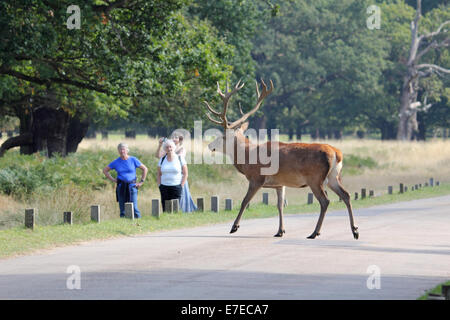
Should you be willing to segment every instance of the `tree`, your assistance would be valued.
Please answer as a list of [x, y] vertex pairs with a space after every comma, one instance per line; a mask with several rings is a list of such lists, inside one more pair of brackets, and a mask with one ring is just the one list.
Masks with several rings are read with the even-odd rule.
[[[450, 73], [450, 70], [435, 64], [429, 63], [420, 63], [421, 59], [431, 50], [435, 50], [439, 48], [448, 47], [450, 44], [450, 37], [446, 29], [450, 24], [450, 20], [443, 21], [434, 32], [426, 32], [419, 35], [419, 22], [422, 16], [421, 4], [421, 0], [417, 0], [415, 19], [411, 23], [411, 42], [409, 50], [408, 58], [405, 64], [406, 69], [403, 78], [401, 93], [399, 115], [399, 124], [397, 134], [397, 140], [410, 140], [414, 132], [418, 131], [417, 113], [420, 107], [424, 104], [418, 100], [418, 95], [420, 88], [420, 79], [428, 77], [435, 73]], [[423, 107], [427, 108], [427, 104]]]
[[[310, 128], [327, 133], [324, 129], [330, 129], [330, 134], [339, 136], [341, 130], [347, 126], [356, 126], [356, 121], [364, 109], [371, 108], [370, 102], [373, 97], [382, 94], [381, 78], [383, 70], [387, 67], [386, 54], [387, 42], [366, 27], [366, 10], [371, 2], [354, 0], [336, 1], [291, 1], [281, 3], [278, 16], [265, 19], [263, 30], [256, 39], [252, 54], [258, 61], [257, 75], [272, 78], [276, 89], [261, 111], [268, 117], [268, 126], [280, 126], [281, 123], [288, 122], [291, 129], [297, 126], [301, 128], [307, 123]], [[287, 107], [287, 112], [280, 112]]]
[[23, 153], [30, 153], [42, 150], [47, 151], [50, 156], [55, 153], [65, 154], [74, 151], [86, 132], [89, 119], [115, 117], [126, 117], [137, 105], [137, 101], [153, 97], [174, 95], [187, 89], [196, 81], [209, 88], [217, 81], [226, 78], [231, 68], [223, 62], [232, 52], [232, 48], [208, 32], [204, 22], [196, 20], [187, 21], [181, 12], [185, 0], [158, 0], [78, 1], [81, 15], [81, 29], [68, 29], [66, 21], [70, 15], [66, 12], [72, 1], [35, 0], [31, 3], [27, 0], [0, 3], [0, 35], [2, 39], [0, 46], [0, 114], [19, 117], [21, 135], [5, 142], [0, 149], [0, 155], [11, 147], [20, 146]]

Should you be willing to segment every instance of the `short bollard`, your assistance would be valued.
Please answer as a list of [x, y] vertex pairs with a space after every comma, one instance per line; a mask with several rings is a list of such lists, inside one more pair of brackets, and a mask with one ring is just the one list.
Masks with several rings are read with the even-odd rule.
[[365, 199], [366, 197], [366, 190], [367, 189], [363, 188], [361, 190], [361, 199]]
[[37, 209], [31, 208], [33, 209], [25, 209], [25, 227], [27, 228], [34, 229], [35, 225], [36, 215], [37, 213]]
[[225, 202], [225, 210], [228, 211], [232, 210], [233, 206], [233, 200], [231, 199], [226, 199]]
[[125, 217], [129, 219], [134, 220], [134, 206], [133, 202], [126, 202], [125, 205]]
[[307, 204], [312, 204], [313, 202], [313, 193], [308, 193]]
[[165, 200], [165, 212], [168, 213], [173, 213], [173, 204], [172, 200]]
[[172, 205], [173, 213], [178, 213], [179, 211], [179, 199], [172, 199], [171, 202], [172, 200]]
[[265, 193], [262, 194], [263, 204], [268, 205], [269, 203], [269, 194], [265, 192]]
[[204, 212], [204, 198], [197, 198], [197, 206], [198, 210], [196, 211], [203, 212]]
[[400, 183], [399, 188], [400, 191], [399, 191], [401, 194], [404, 193], [404, 184], [402, 183]]
[[358, 200], [358, 194], [356, 191], [355, 194], [354, 200]]
[[159, 199], [152, 199], [152, 216], [159, 218], [160, 216], [160, 204]]
[[406, 186], [404, 186], [404, 192], [407, 192], [408, 191], [408, 187]]
[[388, 194], [391, 194], [389, 195], [393, 194], [393, 187], [392, 186], [388, 186]]
[[436, 186], [440, 186], [440, 182], [438, 181], [436, 181]]
[[214, 212], [219, 212], [219, 196], [211, 196], [211, 211]]
[[374, 190], [370, 190], [369, 193], [369, 197], [371, 197], [369, 198], [374, 197]]
[[63, 223], [66, 224], [72, 225], [73, 223], [73, 213], [71, 212], [64, 212], [63, 215]]
[[434, 178], [430, 178], [429, 181], [430, 186], [433, 187], [434, 185]]
[[450, 300], [450, 285], [442, 285], [442, 294], [445, 298], [446, 300]]
[[415, 188], [415, 190], [418, 190], [419, 187], [416, 183]]
[[91, 208], [91, 221], [93, 221], [99, 223], [100, 223], [100, 205], [92, 205]]

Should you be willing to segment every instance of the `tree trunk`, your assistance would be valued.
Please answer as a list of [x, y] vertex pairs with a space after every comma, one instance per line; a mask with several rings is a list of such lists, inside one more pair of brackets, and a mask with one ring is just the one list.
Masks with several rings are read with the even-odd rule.
[[396, 139], [396, 131], [395, 124], [388, 122], [382, 122], [382, 123], [379, 127], [379, 128], [381, 132], [381, 139], [384, 140], [392, 140]]
[[31, 154], [42, 150], [49, 158], [59, 153], [62, 157], [71, 152], [76, 152], [78, 145], [86, 134], [88, 127], [88, 123], [81, 121], [77, 118], [71, 118], [68, 113], [61, 109], [44, 106], [39, 106], [32, 109], [31, 116], [26, 113], [18, 114], [21, 122], [20, 135], [9, 139], [4, 142], [0, 148], [0, 157], [7, 150], [14, 147], [21, 147], [21, 152], [27, 154]]
[[334, 130], [334, 138], [337, 140], [341, 140], [342, 138], [342, 130]]
[[294, 133], [294, 129], [290, 128], [288, 130], [289, 141], [292, 141], [293, 139]]
[[83, 121], [77, 118], [69, 118], [69, 125], [67, 133], [66, 146], [66, 152], [67, 154], [71, 153], [75, 153], [79, 144], [85, 136], [87, 132], [89, 127], [89, 123], [87, 120]]
[[302, 137], [302, 126], [298, 126], [296, 129], [296, 139], [297, 141], [301, 141]]
[[415, 136], [417, 140], [425, 141], [426, 139], [426, 127], [423, 115], [421, 114], [423, 113], [418, 113], [418, 130]]
[[33, 143], [37, 151], [45, 151], [49, 157], [51, 157], [58, 152], [62, 156], [67, 155], [67, 139], [69, 124], [69, 115], [64, 110], [47, 107], [39, 107], [34, 110], [33, 115], [33, 128], [32, 128], [34, 139]]

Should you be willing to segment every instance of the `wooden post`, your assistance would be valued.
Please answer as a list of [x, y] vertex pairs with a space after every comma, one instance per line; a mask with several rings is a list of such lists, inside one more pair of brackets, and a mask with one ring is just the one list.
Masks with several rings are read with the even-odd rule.
[[172, 202], [173, 213], [178, 213], [179, 211], [179, 199], [173, 199], [171, 200]]
[[93, 221], [99, 223], [100, 223], [100, 205], [92, 205], [91, 208], [91, 221]]
[[219, 196], [211, 196], [211, 211], [215, 212], [219, 212]]
[[225, 202], [225, 210], [228, 211], [232, 210], [233, 206], [233, 200], [231, 199], [226, 199]]
[[158, 218], [160, 217], [160, 203], [159, 199], [152, 199], [152, 216], [154, 216]]
[[388, 186], [388, 194], [391, 194], [389, 195], [393, 194], [393, 187], [392, 186]]
[[125, 217], [129, 219], [134, 220], [134, 206], [133, 202], [126, 202], [125, 205]]
[[73, 223], [73, 213], [71, 212], [64, 212], [63, 215], [63, 222], [64, 224], [68, 224], [72, 225]]
[[404, 193], [404, 184], [402, 183], [400, 183], [399, 188], [401, 194]]
[[32, 208], [30, 209], [25, 209], [25, 227], [27, 228], [34, 229], [35, 225], [37, 210], [38, 209]]
[[197, 198], [197, 206], [198, 210], [196, 211], [203, 212], [204, 212], [204, 198]]
[[442, 285], [442, 294], [445, 298], [445, 300], [450, 300], [450, 285]]
[[307, 205], [308, 204], [312, 204], [313, 202], [313, 193], [308, 193]]
[[173, 204], [172, 200], [165, 200], [165, 212], [168, 213], [173, 213]]
[[367, 189], [363, 188], [361, 190], [361, 199], [365, 199], [366, 197], [366, 190]]
[[268, 205], [269, 203], [269, 193], [264, 192], [262, 195], [263, 199], [262, 201], [264, 202], [262, 203]]

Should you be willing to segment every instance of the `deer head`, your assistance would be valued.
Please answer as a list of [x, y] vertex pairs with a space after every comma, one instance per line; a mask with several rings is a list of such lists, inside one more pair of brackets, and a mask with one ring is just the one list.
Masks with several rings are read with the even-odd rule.
[[207, 114], [208, 119], [214, 123], [221, 125], [224, 129], [224, 135], [216, 139], [207, 146], [213, 152], [218, 151], [226, 153], [227, 140], [232, 138], [234, 143], [235, 137], [244, 138], [243, 132], [248, 128], [248, 124], [247, 119], [257, 111], [265, 98], [273, 91], [273, 84], [270, 79], [270, 88], [269, 90], [263, 80], [261, 80], [262, 92], [259, 91], [258, 83], [256, 81], [257, 102], [255, 106], [248, 112], [244, 114], [239, 103], [239, 107], [241, 117], [237, 120], [229, 124], [226, 114], [231, 96], [241, 89], [245, 84], [240, 85], [240, 79], [231, 91], [229, 91], [228, 82], [227, 84], [225, 93], [222, 92], [218, 82], [217, 85], [217, 91], [223, 102], [223, 108], [222, 112], [218, 112], [211, 107], [206, 100], [205, 103], [209, 112], [218, 117], [220, 120], [213, 119], [208, 112]]

